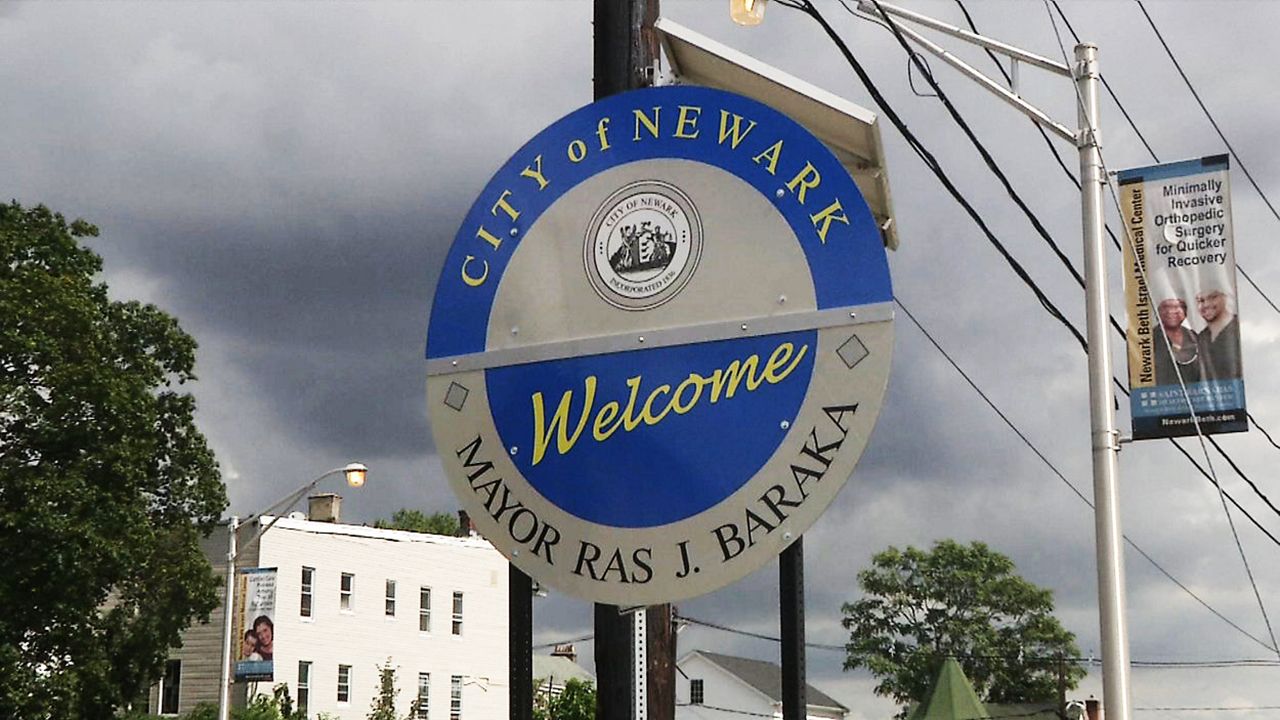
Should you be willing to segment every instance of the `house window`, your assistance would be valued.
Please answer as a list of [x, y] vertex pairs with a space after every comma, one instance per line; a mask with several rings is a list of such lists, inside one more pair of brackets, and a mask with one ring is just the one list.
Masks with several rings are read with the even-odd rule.
[[462, 676], [451, 676], [450, 715], [450, 720], [461, 720], [462, 716]]
[[297, 684], [297, 714], [305, 718], [308, 712], [309, 698], [310, 678], [312, 663], [309, 661], [299, 661], [298, 665]]
[[181, 680], [181, 660], [170, 660], [166, 663], [159, 694], [160, 698], [160, 706], [159, 711], [161, 715], [177, 715], [179, 711], [179, 704]]
[[338, 665], [337, 693], [337, 702], [342, 703], [346, 703], [350, 701], [351, 665]]
[[340, 610], [348, 612], [352, 611], [352, 600], [354, 581], [354, 575], [350, 573], [342, 573], [340, 584]]
[[418, 720], [427, 720], [429, 716], [429, 697], [430, 673], [418, 673], [418, 688], [416, 702], [416, 712], [414, 717]]
[[463, 592], [453, 592], [452, 635], [461, 635], [463, 624]]
[[420, 603], [419, 628], [421, 632], [430, 632], [431, 626], [431, 588], [427, 587], [420, 587]]
[[703, 679], [690, 679], [690, 704], [695, 705], [702, 705], [704, 702], [704, 683]]
[[396, 580], [386, 580], [385, 603], [385, 616], [394, 617], [396, 613]]
[[313, 611], [313, 589], [315, 568], [303, 566], [301, 572], [300, 617], [312, 617]]

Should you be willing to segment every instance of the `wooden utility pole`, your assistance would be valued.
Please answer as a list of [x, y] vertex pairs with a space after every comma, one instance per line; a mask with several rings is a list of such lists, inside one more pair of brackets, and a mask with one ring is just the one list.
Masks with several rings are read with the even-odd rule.
[[[594, 98], [599, 100], [614, 94], [651, 85], [655, 60], [658, 55], [657, 37], [653, 27], [658, 15], [658, 0], [594, 0]], [[597, 682], [597, 720], [630, 720], [632, 711], [632, 617], [620, 614], [618, 606], [597, 604], [594, 611], [595, 631], [594, 647]], [[670, 651], [649, 646], [650, 654]], [[650, 715], [656, 720], [662, 717]]]
[[649, 606], [646, 630], [648, 651], [647, 658], [647, 673], [648, 681], [647, 694], [648, 720], [674, 720], [675, 698], [675, 679], [676, 639], [673, 607], [669, 604]]

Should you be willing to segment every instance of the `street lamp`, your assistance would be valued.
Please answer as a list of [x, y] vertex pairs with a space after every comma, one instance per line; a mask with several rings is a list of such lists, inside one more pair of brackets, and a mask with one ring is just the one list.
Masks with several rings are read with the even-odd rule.
[[745, 26], [755, 26], [762, 23], [767, 0], [730, 0], [730, 15], [733, 22]]
[[345, 466], [329, 470], [285, 496], [257, 516], [273, 515], [271, 521], [263, 527], [241, 548], [237, 549], [237, 534], [240, 523], [239, 518], [233, 515], [230, 519], [228, 529], [229, 536], [225, 575], [224, 614], [222, 661], [218, 720], [229, 720], [231, 675], [231, 660], [233, 649], [232, 626], [232, 613], [235, 597], [235, 562], [240, 553], [252, 547], [281, 518], [281, 513], [285, 512], [323, 480], [342, 472], [349, 487], [360, 488], [365, 484], [368, 468], [363, 463], [353, 462]]

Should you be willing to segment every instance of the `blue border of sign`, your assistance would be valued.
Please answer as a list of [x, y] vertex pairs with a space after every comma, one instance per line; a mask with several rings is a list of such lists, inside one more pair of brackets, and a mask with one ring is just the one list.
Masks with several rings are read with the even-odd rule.
[[[865, 200], [830, 150], [795, 121], [762, 103], [730, 92], [701, 87], [668, 87], [634, 90], [579, 108], [536, 135], [499, 169], [467, 214], [446, 259], [430, 313], [425, 355], [430, 359], [485, 351], [489, 316], [501, 278], [522, 237], [548, 207], [569, 190], [598, 173], [626, 163], [659, 158], [675, 158], [704, 163], [731, 172], [770, 200], [794, 231], [807, 258], [819, 309], [890, 301], [893, 297], [887, 260], [881, 236]], [[804, 165], [811, 162], [826, 184], [824, 198], [834, 186], [850, 224], [831, 223], [824, 242], [816, 236], [812, 216], [823, 209], [818, 203], [799, 204], [785, 185]], [[755, 144], [748, 150], [719, 139], [720, 110], [757, 122], [756, 131], [768, 133], [769, 143], [746, 137]], [[661, 132], [654, 138], [645, 129], [637, 142], [626, 130], [634, 125], [633, 110], [651, 111], [655, 105], [662, 107]], [[697, 138], [679, 138], [673, 133], [681, 106], [703, 109]], [[477, 287], [458, 282], [469, 256], [486, 262], [487, 280]], [[774, 175], [755, 157], [779, 139], [783, 144], [782, 161]], [[541, 173], [550, 182], [542, 189], [522, 172], [541, 156]], [[597, 132], [601, 118], [610, 118], [611, 147], [601, 152]], [[520, 210], [517, 219], [495, 207], [506, 191], [508, 202]], [[570, 146], [584, 150], [577, 163], [569, 157]], [[494, 239], [487, 241], [476, 238], [481, 227]], [[495, 239], [501, 243], [501, 251], [487, 252]], [[787, 158], [803, 159], [798, 166]]]

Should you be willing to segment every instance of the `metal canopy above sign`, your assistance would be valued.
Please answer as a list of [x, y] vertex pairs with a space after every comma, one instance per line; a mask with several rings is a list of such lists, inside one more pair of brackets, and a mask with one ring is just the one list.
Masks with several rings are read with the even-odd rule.
[[711, 39], [664, 17], [655, 24], [663, 50], [678, 81], [731, 91], [770, 105], [801, 124], [827, 146], [854, 179], [881, 229], [886, 247], [897, 250], [898, 239], [877, 116], [869, 110]]

